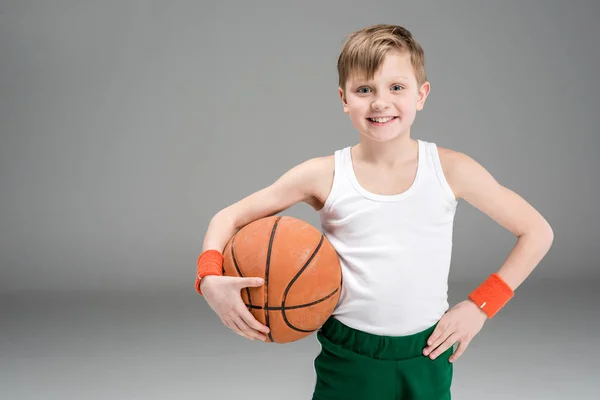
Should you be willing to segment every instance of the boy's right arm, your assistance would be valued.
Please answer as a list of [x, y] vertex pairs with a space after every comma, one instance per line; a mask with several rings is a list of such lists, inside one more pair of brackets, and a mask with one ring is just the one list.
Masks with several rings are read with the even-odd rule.
[[[306, 202], [314, 207], [322, 201], [322, 196], [318, 194], [319, 179], [326, 178], [328, 165], [332, 164], [327, 157], [320, 157], [303, 162], [288, 171], [272, 184], [219, 211], [210, 221], [203, 244], [203, 251], [210, 250], [217, 250], [222, 253], [228, 241], [240, 228], [258, 219], [276, 214], [300, 202]], [[201, 279], [201, 290], [207, 302], [220, 318], [223, 323], [237, 333], [249, 339], [266, 340], [264, 333], [268, 333], [268, 328], [257, 321], [243, 303], [240, 292], [245, 287], [257, 287], [263, 284], [262, 279], [253, 277], [244, 278], [210, 275]]]

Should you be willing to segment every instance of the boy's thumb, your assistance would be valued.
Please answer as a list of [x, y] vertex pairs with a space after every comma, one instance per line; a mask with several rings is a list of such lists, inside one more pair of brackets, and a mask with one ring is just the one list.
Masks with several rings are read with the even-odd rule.
[[264, 283], [264, 279], [256, 277], [251, 277], [247, 278], [242, 278], [242, 287], [258, 287], [263, 285]]

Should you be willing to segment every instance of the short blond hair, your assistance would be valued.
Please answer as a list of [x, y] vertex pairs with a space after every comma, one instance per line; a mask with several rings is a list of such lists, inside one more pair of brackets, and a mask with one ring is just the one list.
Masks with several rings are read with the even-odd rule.
[[411, 62], [419, 87], [427, 81], [425, 70], [425, 61], [424, 52], [421, 46], [413, 37], [410, 31], [401, 26], [386, 24], [378, 24], [366, 27], [347, 36], [337, 62], [339, 85], [345, 91], [345, 84], [350, 76], [356, 74], [367, 79], [372, 79], [375, 73], [380, 67], [387, 53], [391, 51], [407, 52], [410, 54]]

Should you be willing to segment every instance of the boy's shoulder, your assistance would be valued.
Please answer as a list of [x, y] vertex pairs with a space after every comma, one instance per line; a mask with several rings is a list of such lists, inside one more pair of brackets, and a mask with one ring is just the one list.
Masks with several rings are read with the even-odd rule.
[[333, 168], [334, 164], [334, 160], [335, 158], [334, 154], [328, 154], [330, 155], [318, 156], [307, 160], [304, 162], [308, 164], [313, 168], [318, 169], [329, 168]]
[[[518, 237], [522, 235], [541, 221], [546, 225], [548, 224], [533, 207], [519, 195], [503, 185], [483, 166], [477, 161], [464, 153], [440, 148], [439, 152], [440, 160], [445, 177], [456, 197], [464, 200]], [[548, 231], [552, 236], [552, 231], [549, 227]]]
[[444, 172], [446, 172], [446, 168], [450, 168], [456, 164], [456, 163], [460, 163], [466, 154], [462, 153], [462, 152], [440, 146], [436, 146], [438, 151], [439, 158], [441, 163], [444, 168]]
[[306, 202], [317, 210], [323, 206], [328, 196], [333, 184], [335, 164], [335, 157], [332, 153], [331, 155], [319, 156], [308, 159], [295, 167], [299, 177], [303, 183], [303, 187], [307, 198]]
[[298, 167], [302, 169], [303, 173], [311, 179], [317, 179], [325, 175], [332, 175], [333, 177], [335, 162], [335, 156], [331, 154], [332, 155], [318, 156], [308, 159], [301, 163]]
[[437, 146], [439, 158], [443, 169], [444, 174], [453, 175], [467, 173], [469, 169], [475, 167], [477, 163], [475, 160], [463, 152], [443, 147]]
[[438, 146], [437, 145], [440, 162], [445, 178], [457, 199], [465, 196], [466, 193], [473, 191], [473, 187], [483, 187], [484, 183], [487, 186], [494, 183], [494, 180], [486, 169], [474, 159], [463, 152]]
[[304, 170], [311, 180], [316, 183], [324, 181], [326, 183], [333, 180], [334, 171], [335, 167], [335, 155], [327, 155], [325, 156], [319, 156], [309, 159], [302, 164]]

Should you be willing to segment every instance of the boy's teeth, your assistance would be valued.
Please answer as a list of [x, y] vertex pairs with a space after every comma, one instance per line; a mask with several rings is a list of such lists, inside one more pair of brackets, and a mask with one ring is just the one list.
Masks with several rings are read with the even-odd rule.
[[369, 118], [373, 121], [380, 123], [384, 123], [389, 121], [393, 119], [395, 117], [389, 117], [385, 118]]

